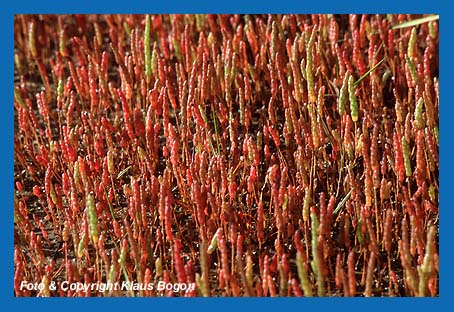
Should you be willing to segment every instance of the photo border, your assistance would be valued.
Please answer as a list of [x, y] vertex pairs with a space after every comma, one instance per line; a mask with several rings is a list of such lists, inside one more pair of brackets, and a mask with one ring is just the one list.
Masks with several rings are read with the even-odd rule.
[[[5, 304], [8, 310], [27, 308], [51, 311], [55, 308], [76, 309], [85, 308], [118, 309], [124, 307], [130, 309], [138, 308], [171, 310], [184, 309], [210, 310], [255, 309], [338, 309], [354, 311], [364, 308], [382, 311], [386, 309], [398, 310], [425, 311], [430, 308], [443, 309], [449, 307], [453, 276], [452, 251], [449, 238], [454, 237], [454, 228], [450, 223], [453, 219], [453, 211], [449, 194], [454, 185], [454, 162], [450, 158], [454, 143], [449, 127], [453, 113], [453, 105], [450, 101], [453, 79], [448, 73], [453, 72], [453, 64], [451, 55], [454, 30], [448, 21], [453, 12], [448, 1], [395, 0], [363, 1], [344, 0], [336, 1], [289, 1], [249, 0], [173, 1], [168, 0], [157, 3], [143, 0], [111, 1], [102, 0], [54, 1], [50, 0], [24, 1], [0, 0], [0, 92], [0, 120], [2, 127], [0, 131], [0, 160], [2, 176], [0, 181], [2, 217], [0, 221], [1, 241], [3, 249], [0, 258], [0, 304]], [[440, 257], [439, 284], [439, 297], [433, 298], [260, 298], [145, 298], [138, 299], [126, 298], [107, 298], [86, 300], [82, 298], [15, 298], [13, 285], [14, 275], [13, 195], [14, 189], [14, 109], [13, 105], [14, 47], [13, 21], [15, 14], [55, 14], [78, 13], [103, 14], [120, 13], [125, 14], [140, 13], [310, 13], [372, 13], [440, 14], [439, 29], [441, 39], [439, 43], [440, 76], [440, 116], [439, 121], [440, 145], [439, 206], [442, 217], [439, 224], [439, 253]]]

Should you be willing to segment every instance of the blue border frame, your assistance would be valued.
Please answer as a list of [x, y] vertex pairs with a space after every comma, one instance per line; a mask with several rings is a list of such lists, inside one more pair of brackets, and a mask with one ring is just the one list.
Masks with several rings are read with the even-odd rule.
[[[9, 309], [33, 308], [51, 310], [55, 308], [80, 308], [81, 303], [87, 308], [95, 308], [102, 299], [102, 309], [125, 307], [133, 308], [194, 309], [230, 309], [234, 308], [249, 309], [255, 308], [264, 309], [286, 308], [293, 309], [351, 309], [358, 312], [362, 308], [377, 310], [388, 309], [411, 309], [411, 311], [425, 311], [429, 308], [443, 309], [448, 305], [453, 287], [452, 251], [449, 245], [449, 239], [454, 233], [454, 227], [449, 226], [454, 213], [450, 206], [449, 191], [454, 184], [450, 177], [454, 176], [454, 162], [450, 161], [451, 150], [454, 143], [448, 127], [454, 109], [449, 100], [450, 94], [449, 89], [454, 81], [447, 73], [453, 72], [453, 63], [449, 58], [453, 35], [452, 26], [447, 22], [452, 11], [448, 1], [421, 0], [337, 1], [333, 0], [297, 1], [241, 0], [181, 1], [165, 1], [157, 3], [150, 3], [145, 0], [110, 1], [102, 0], [84, 0], [59, 2], [50, 0], [31, 1], [27, 0], [0, 0], [0, 78], [0, 123], [2, 127], [0, 134], [0, 163], [2, 175], [0, 181], [2, 217], [0, 218], [1, 244], [3, 248], [0, 258], [0, 304], [6, 303]], [[440, 187], [440, 207], [442, 211], [442, 217], [440, 221], [440, 294], [439, 298], [346, 298], [280, 299], [238, 298], [186, 299], [182, 298], [160, 299], [137, 299], [117, 298], [85, 300], [81, 299], [58, 299], [14, 298], [13, 287], [13, 178], [14, 174], [13, 161], [13, 36], [13, 14], [28, 13], [82, 13], [372, 13], [433, 13], [440, 14], [440, 68], [441, 105], [440, 110], [440, 153], [441, 167], [439, 179]]]

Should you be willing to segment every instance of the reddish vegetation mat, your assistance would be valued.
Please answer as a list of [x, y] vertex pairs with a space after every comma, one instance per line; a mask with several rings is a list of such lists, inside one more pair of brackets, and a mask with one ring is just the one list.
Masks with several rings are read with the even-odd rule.
[[[166, 15], [150, 16], [128, 15], [16, 15], [15, 20], [15, 228], [15, 296], [438, 296], [438, 174], [439, 170], [438, 139], [439, 82], [438, 77], [438, 20], [401, 24], [424, 16], [396, 15]], [[155, 286], [138, 289], [65, 289], [64, 284], [81, 282], [87, 285], [126, 282]], [[174, 286], [163, 290], [156, 287], [159, 283]], [[27, 283], [38, 283], [35, 287], [23, 287]]]

